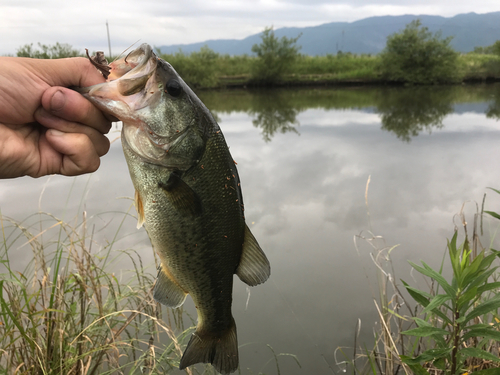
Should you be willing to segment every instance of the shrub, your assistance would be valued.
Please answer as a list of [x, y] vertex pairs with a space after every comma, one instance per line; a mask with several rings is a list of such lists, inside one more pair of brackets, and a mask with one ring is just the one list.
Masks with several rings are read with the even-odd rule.
[[283, 79], [284, 75], [290, 72], [293, 64], [299, 55], [298, 52], [301, 47], [296, 45], [297, 40], [300, 38], [301, 34], [295, 38], [288, 38], [284, 36], [279, 40], [275, 35], [272, 27], [266, 27], [261, 36], [262, 43], [253, 45], [252, 50], [258, 57], [254, 62], [252, 70], [252, 76], [254, 80], [262, 83], [271, 85]]
[[381, 69], [384, 77], [390, 80], [418, 84], [430, 84], [456, 82], [461, 79], [461, 70], [459, 67], [458, 58], [459, 54], [449, 45], [451, 41], [451, 37], [443, 39], [440, 32], [433, 34], [426, 27], [422, 27], [420, 20], [416, 20], [409, 23], [402, 32], [393, 34], [388, 37], [386, 46], [381, 55]]
[[38, 42], [38, 49], [33, 47], [33, 43], [24, 45], [17, 50], [17, 57], [25, 57], [43, 59], [52, 59], [72, 57], [83, 56], [78, 50], [74, 49], [71, 45], [64, 43], [59, 43], [57, 41], [55, 45], [45, 45]]

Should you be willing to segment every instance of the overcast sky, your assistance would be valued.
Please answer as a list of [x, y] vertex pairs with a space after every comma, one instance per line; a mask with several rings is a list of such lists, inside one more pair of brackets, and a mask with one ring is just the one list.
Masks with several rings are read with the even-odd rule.
[[311, 0], [162, 0], [93, 0], [79, 1], [57, 0], [0, 0], [0, 55], [15, 54], [18, 48], [26, 44], [40, 42], [46, 44], [67, 43], [78, 49], [101, 50], [108, 52], [106, 19], [109, 23], [112, 51], [114, 55], [139, 40], [156, 46], [200, 42], [211, 39], [240, 39], [259, 32], [271, 24], [276, 28], [313, 26], [331, 22], [351, 22], [372, 16], [414, 14], [440, 15], [447, 17], [470, 12], [483, 13], [500, 11], [500, 2], [496, 0], [459, 1], [455, 0], [363, 0], [341, 1]]

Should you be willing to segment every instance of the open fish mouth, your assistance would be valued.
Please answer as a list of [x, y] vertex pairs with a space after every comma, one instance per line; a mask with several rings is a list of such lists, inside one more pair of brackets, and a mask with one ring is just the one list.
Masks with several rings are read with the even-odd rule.
[[105, 69], [108, 74], [107, 82], [100, 84], [84, 88], [77, 88], [76, 90], [89, 99], [104, 111], [112, 113], [118, 118], [123, 121], [132, 116], [133, 112], [147, 106], [158, 96], [159, 92], [158, 86], [155, 79], [151, 79], [156, 70], [158, 59], [148, 44], [142, 44], [140, 47], [131, 52], [125, 57], [117, 60], [109, 64], [108, 69], [102, 64], [93, 63], [102, 73]]
[[175, 152], [183, 143], [191, 141], [185, 139], [188, 134], [193, 132], [192, 125], [193, 119], [178, 122], [181, 126], [171, 123], [176, 114], [178, 118], [183, 117], [178, 113], [189, 111], [178, 111], [172, 101], [182, 102], [184, 97], [185, 109], [191, 100], [182, 94], [186, 87], [171, 65], [156, 56], [149, 44], [143, 44], [124, 57], [117, 60], [108, 65], [90, 58], [95, 67], [104, 74], [108, 75], [107, 82], [89, 87], [75, 89], [101, 110], [123, 121], [122, 141], [127, 143], [137, 155], [147, 162], [175, 169], [183, 168], [192, 162], [184, 157], [181, 152]]
[[156, 57], [151, 48], [148, 44], [142, 44], [140, 47], [132, 51], [124, 58], [113, 62], [109, 65], [111, 69], [108, 79], [110, 81], [114, 80], [123, 76], [128, 73], [135, 74], [139, 71], [144, 67], [148, 65], [148, 62], [151, 57]]

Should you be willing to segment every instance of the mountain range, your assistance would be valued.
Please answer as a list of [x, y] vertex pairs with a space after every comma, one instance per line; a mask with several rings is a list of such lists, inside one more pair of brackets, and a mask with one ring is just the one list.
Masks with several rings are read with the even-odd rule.
[[[482, 14], [470, 13], [457, 15], [449, 18], [438, 16], [422, 15], [381, 16], [367, 18], [353, 22], [335, 22], [309, 27], [301, 28], [295, 27], [281, 28], [274, 30], [277, 37], [296, 37], [301, 34], [297, 44], [301, 46], [300, 53], [308, 55], [318, 55], [335, 54], [340, 51], [358, 54], [377, 54], [383, 50], [388, 36], [394, 33], [402, 31], [409, 22], [418, 19], [432, 32], [442, 31], [442, 37], [452, 36], [451, 47], [460, 52], [471, 52], [475, 47], [492, 45], [496, 40], [500, 40], [500, 11]], [[171, 54], [181, 50], [184, 54], [199, 51], [202, 46], [207, 46], [216, 52], [223, 54], [235, 55], [252, 54], [251, 47], [261, 42], [261, 32], [240, 40], [231, 39], [208, 40], [200, 43], [171, 45], [159, 47], [162, 52]]]

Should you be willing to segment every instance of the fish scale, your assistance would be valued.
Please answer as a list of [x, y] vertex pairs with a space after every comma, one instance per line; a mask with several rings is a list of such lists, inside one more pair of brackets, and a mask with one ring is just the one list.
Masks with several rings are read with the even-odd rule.
[[123, 121], [122, 143], [131, 178], [135, 188], [135, 203], [138, 213], [138, 226], [144, 224], [153, 247], [160, 257], [161, 263], [154, 289], [154, 299], [171, 308], [181, 307], [188, 293], [194, 301], [198, 315], [198, 323], [180, 361], [180, 369], [199, 363], [211, 363], [217, 371], [226, 374], [236, 371], [239, 365], [236, 326], [231, 312], [233, 275], [237, 274], [242, 281], [251, 286], [265, 282], [270, 274], [269, 262], [245, 222], [239, 176], [220, 128], [208, 110], [169, 64], [156, 56], [149, 45], [143, 44], [124, 58], [109, 64], [110, 75], [106, 83], [78, 90], [99, 108]]

